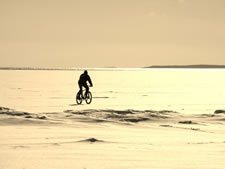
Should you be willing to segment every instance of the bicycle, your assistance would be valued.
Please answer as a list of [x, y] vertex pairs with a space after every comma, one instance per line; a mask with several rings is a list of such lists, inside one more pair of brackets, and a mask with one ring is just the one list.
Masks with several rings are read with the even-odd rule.
[[81, 91], [83, 92], [81, 93], [79, 93], [79, 90], [76, 96], [76, 100], [77, 104], [81, 104], [84, 99], [88, 105], [89, 104], [92, 102], [92, 94], [89, 90], [86, 96], [85, 94], [86, 90], [85, 89]]

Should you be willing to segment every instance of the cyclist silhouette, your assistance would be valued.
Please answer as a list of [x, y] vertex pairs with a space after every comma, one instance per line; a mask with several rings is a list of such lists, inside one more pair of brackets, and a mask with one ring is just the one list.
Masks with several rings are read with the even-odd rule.
[[91, 88], [93, 86], [90, 76], [89, 77], [88, 72], [86, 69], [83, 74], [80, 75], [80, 80], [79, 78], [78, 84], [80, 89], [78, 93], [82, 95], [82, 88], [83, 86], [86, 90], [85, 95], [86, 98], [88, 91], [89, 93], [89, 88], [87, 84], [87, 80], [89, 83]]

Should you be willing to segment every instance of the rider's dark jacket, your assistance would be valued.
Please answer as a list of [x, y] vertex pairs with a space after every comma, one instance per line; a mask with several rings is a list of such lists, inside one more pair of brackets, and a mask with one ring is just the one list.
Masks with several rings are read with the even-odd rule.
[[84, 73], [80, 75], [80, 79], [79, 79], [78, 83], [83, 86], [83, 85], [87, 85], [87, 80], [89, 82], [92, 87], [92, 82], [90, 76], [87, 74]]

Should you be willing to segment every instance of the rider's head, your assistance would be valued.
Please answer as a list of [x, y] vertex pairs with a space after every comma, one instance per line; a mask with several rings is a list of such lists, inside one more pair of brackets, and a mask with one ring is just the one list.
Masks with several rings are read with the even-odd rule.
[[84, 74], [87, 75], [88, 73], [87, 69], [86, 71], [85, 69]]

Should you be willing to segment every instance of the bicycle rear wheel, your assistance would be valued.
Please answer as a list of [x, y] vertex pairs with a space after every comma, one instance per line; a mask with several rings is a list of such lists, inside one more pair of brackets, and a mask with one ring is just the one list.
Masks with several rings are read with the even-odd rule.
[[89, 104], [92, 102], [92, 95], [90, 91], [87, 93], [87, 95], [85, 99], [86, 103]]
[[76, 96], [76, 100], [77, 104], [81, 104], [82, 102], [82, 95], [78, 92]]

